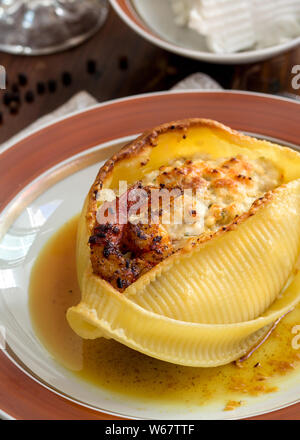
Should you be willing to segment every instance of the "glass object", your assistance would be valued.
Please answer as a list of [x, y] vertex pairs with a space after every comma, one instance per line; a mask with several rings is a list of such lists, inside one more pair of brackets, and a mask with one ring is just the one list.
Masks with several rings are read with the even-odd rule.
[[17, 54], [34, 55], [51, 53], [63, 50], [76, 45], [92, 35], [103, 23], [107, 17], [108, 7], [107, 0], [0, 0], [0, 50]]

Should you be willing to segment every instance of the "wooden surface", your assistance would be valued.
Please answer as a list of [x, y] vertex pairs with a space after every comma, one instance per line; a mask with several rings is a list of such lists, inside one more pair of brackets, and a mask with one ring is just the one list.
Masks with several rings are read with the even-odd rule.
[[[250, 65], [236, 66], [214, 65], [184, 58], [167, 52], [148, 43], [126, 26], [111, 9], [107, 22], [94, 37], [75, 49], [49, 56], [27, 57], [0, 53], [0, 64], [6, 68], [8, 80], [7, 91], [0, 90], [0, 143], [31, 123], [41, 116], [55, 109], [78, 91], [87, 90], [100, 101], [141, 93], [164, 90], [169, 88], [189, 74], [200, 71], [210, 75], [226, 88], [241, 89], [269, 93], [292, 93], [300, 95], [300, 91], [293, 90], [291, 83], [293, 76], [291, 72], [292, 66], [300, 63], [300, 47], [292, 51], [265, 62]], [[37, 94], [37, 86], [38, 81], [45, 86], [46, 92]], [[26, 75], [27, 85], [19, 85], [19, 74]], [[67, 73], [64, 85], [62, 79], [63, 73]], [[11, 100], [9, 107], [6, 100]]]

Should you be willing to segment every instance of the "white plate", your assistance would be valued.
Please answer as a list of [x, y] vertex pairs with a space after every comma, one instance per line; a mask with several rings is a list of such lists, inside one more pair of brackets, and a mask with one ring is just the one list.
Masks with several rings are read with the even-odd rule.
[[[5, 235], [0, 247], [2, 290], [0, 301], [0, 322], [6, 327], [7, 342], [13, 353], [10, 358], [20, 366], [20, 362], [26, 366], [25, 371], [51, 389], [77, 402], [109, 413], [128, 416], [132, 418], [171, 419], [216, 419], [241, 418], [269, 411], [287, 404], [294, 400], [294, 395], [300, 395], [300, 377], [293, 375], [285, 381], [280, 391], [271, 397], [267, 395], [255, 398], [247, 396], [247, 405], [228, 413], [223, 411], [224, 402], [216, 402], [198, 407], [186, 405], [172, 405], [165, 403], [148, 403], [104, 390], [80, 379], [62, 366], [51, 356], [38, 340], [33, 330], [28, 308], [28, 290], [30, 273], [37, 256], [45, 244], [64, 223], [78, 213], [80, 203], [84, 198], [99, 168], [99, 164], [95, 164], [74, 173], [53, 185], [35, 200], [27, 205]], [[76, 158], [70, 160], [42, 175], [43, 183], [67, 163], [72, 166]], [[92, 151], [88, 150], [84, 155], [88, 154]], [[74, 187], [78, 188], [74, 194]]]
[[[32, 163], [33, 172], [26, 185], [13, 180], [12, 190], [16, 194], [0, 214], [0, 233], [5, 232], [0, 244], [0, 325], [5, 326], [7, 339], [7, 351], [0, 352], [0, 410], [13, 417], [17, 414], [21, 418], [35, 417], [38, 410], [41, 417], [53, 418], [53, 413], [74, 414], [75, 410], [70, 401], [77, 403], [77, 418], [86, 418], [86, 408], [93, 408], [93, 418], [102, 418], [109, 414], [134, 418], [167, 419], [237, 419], [263, 414], [289, 406], [286, 411], [290, 414], [298, 410], [300, 406], [290, 406], [300, 401], [300, 369], [279, 380], [280, 387], [278, 392], [256, 397], [246, 396], [247, 404], [229, 412], [223, 412], [224, 402], [216, 401], [200, 406], [192, 406], [185, 403], [171, 404], [161, 401], [151, 402], [115, 393], [95, 386], [79, 378], [56, 361], [38, 339], [33, 329], [28, 306], [28, 289], [31, 270], [40, 251], [56, 230], [80, 211], [84, 198], [103, 160], [140, 131], [156, 125], [159, 121], [181, 119], [199, 114], [205, 109], [207, 116], [222, 121], [239, 129], [250, 132], [252, 127], [257, 127], [257, 133], [286, 144], [297, 141], [299, 128], [298, 122], [299, 104], [292, 101], [254, 94], [223, 92], [206, 93], [196, 92], [179, 92], [142, 95], [103, 104], [73, 115], [30, 135], [3, 153], [3, 163], [10, 164], [9, 158], [15, 155], [21, 165], [14, 162], [17, 170], [21, 167], [26, 171]], [[7, 187], [11, 180], [12, 169], [8, 169]], [[6, 402], [12, 402], [19, 412], [14, 411]], [[266, 115], [264, 121], [259, 115], [258, 109]], [[40, 172], [44, 160], [46, 168], [45, 172]], [[35, 412], [28, 415], [28, 406]], [[284, 115], [285, 123], [280, 125]], [[123, 136], [114, 140], [113, 136]], [[28, 155], [31, 163], [26, 162]], [[34, 387], [35, 394], [30, 394]], [[83, 151], [75, 155], [75, 151]]]

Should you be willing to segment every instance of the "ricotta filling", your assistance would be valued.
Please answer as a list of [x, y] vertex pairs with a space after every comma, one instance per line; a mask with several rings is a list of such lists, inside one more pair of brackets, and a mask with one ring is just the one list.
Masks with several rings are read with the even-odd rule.
[[[148, 196], [151, 192], [149, 205], [144, 212], [128, 210], [128, 222], [133, 224], [144, 223], [149, 223], [149, 206], [152, 214], [160, 208], [159, 222], [162, 228], [170, 238], [175, 248], [182, 246], [187, 239], [204, 234], [210, 234], [229, 224], [237, 217], [248, 211], [254, 202], [267, 192], [281, 185], [283, 181], [283, 176], [280, 170], [269, 160], [263, 157], [252, 159], [242, 155], [231, 157], [212, 158], [207, 154], [185, 158], [178, 158], [163, 166], [146, 174], [138, 183], [142, 189], [147, 188]], [[109, 190], [105, 198], [108, 203], [126, 193], [121, 187], [117, 190]], [[168, 204], [164, 205], [162, 191], [171, 193], [167, 198]], [[157, 190], [156, 199], [151, 197]], [[152, 202], [160, 198], [159, 204]]]
[[[142, 185], [150, 187], [173, 188], [178, 187], [187, 191], [178, 197], [174, 206], [173, 216], [171, 207], [171, 222], [162, 222], [166, 230], [173, 242], [180, 242], [192, 236], [198, 236], [204, 233], [211, 233], [229, 224], [238, 216], [248, 211], [256, 200], [261, 197], [267, 192], [274, 189], [282, 183], [283, 177], [279, 169], [269, 160], [263, 157], [256, 159], [251, 159], [241, 156], [213, 159], [206, 155], [187, 159], [178, 159], [165, 166], [146, 174], [142, 180]], [[182, 211], [191, 213], [188, 217], [182, 216]], [[181, 205], [183, 209], [177, 209]]]
[[249, 211], [253, 203], [267, 192], [281, 185], [283, 181], [283, 176], [279, 169], [269, 160], [263, 157], [256, 159], [250, 159], [244, 156], [213, 158], [208, 155], [198, 155], [191, 158], [179, 158], [148, 173], [145, 169], [141, 179], [128, 187], [127, 182], [119, 181], [119, 189], [103, 189], [97, 195], [98, 206], [97, 213], [97, 223], [89, 240], [91, 251], [91, 259], [94, 273], [105, 279], [121, 292], [141, 276], [163, 260], [189, 244], [188, 240], [192, 237], [206, 237], [234, 222], [237, 217]]

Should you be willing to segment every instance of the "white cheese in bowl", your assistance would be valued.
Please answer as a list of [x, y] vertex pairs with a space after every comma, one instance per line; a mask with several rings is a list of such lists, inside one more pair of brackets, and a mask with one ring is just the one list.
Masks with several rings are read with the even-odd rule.
[[210, 51], [217, 53], [232, 53], [249, 49], [268, 47], [283, 43], [290, 39], [300, 36], [300, 0], [178, 0], [171, 0], [174, 13], [175, 21], [178, 25], [189, 27], [205, 37]]

